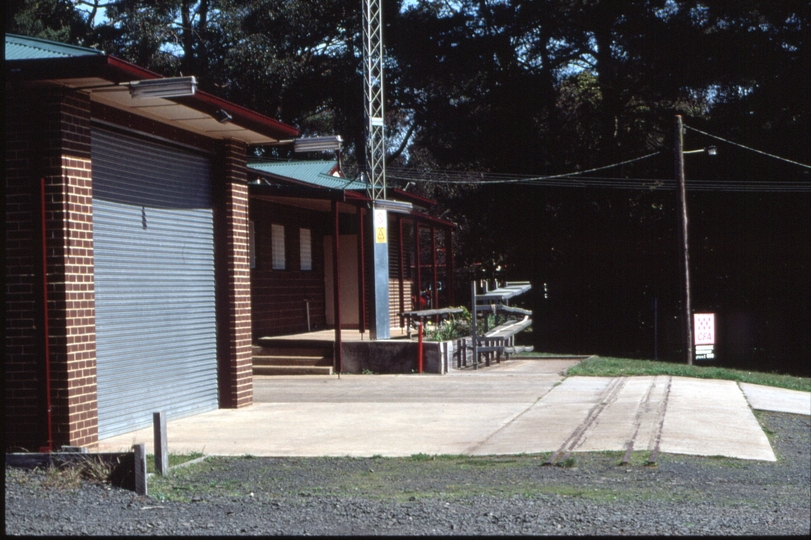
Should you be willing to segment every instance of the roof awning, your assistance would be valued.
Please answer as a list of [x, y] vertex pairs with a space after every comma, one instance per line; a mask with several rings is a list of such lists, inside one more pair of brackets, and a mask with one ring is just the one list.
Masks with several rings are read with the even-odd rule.
[[[299, 136], [299, 129], [203, 91], [198, 91], [192, 96], [177, 98], [154, 98], [133, 100], [130, 95], [128, 82], [162, 78], [159, 74], [98, 51], [16, 36], [20, 42], [28, 41], [37, 47], [24, 48], [24, 44], [14, 44], [15, 56], [6, 55], [6, 82], [44, 82], [60, 85], [90, 94], [90, 100], [215, 139], [235, 139], [251, 145], [270, 144]], [[216, 119], [222, 116], [221, 110], [231, 118], [226, 124]]]

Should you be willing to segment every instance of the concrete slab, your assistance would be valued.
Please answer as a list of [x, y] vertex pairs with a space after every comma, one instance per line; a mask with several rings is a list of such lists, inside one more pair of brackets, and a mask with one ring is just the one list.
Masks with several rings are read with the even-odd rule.
[[661, 448], [663, 452], [700, 455], [716, 455], [755, 460], [775, 461], [776, 457], [765, 434], [756, 419], [736, 382], [673, 377], [662, 434]]
[[811, 415], [811, 392], [806, 392], [765, 386], [748, 383], [738, 383], [751, 407], [757, 410], [761, 410], [806, 415]]
[[[774, 460], [774, 455], [739, 387], [733, 382], [663, 377], [570, 377], [563, 380], [561, 364], [540, 360], [512, 360], [489, 369], [458, 371], [451, 375], [373, 375], [256, 377], [254, 381], [254, 405], [245, 409], [216, 411], [168, 422], [168, 444], [171, 452], [201, 452], [220, 455], [293, 456], [406, 456], [416, 454], [498, 454], [643, 449], [667, 452]], [[98, 451], [122, 451], [139, 442], [152, 452], [152, 428], [102, 440]]]
[[592, 408], [598, 403], [613, 379], [596, 377], [575, 377], [566, 380], [536, 402], [522, 414], [494, 433], [480, 444], [470, 448], [469, 453], [476, 455], [529, 453], [551, 452], [560, 448], [577, 428], [583, 423]]
[[603, 378], [597, 377], [571, 377], [544, 396], [533, 406], [481, 444], [469, 450], [478, 455], [495, 454], [556, 452], [645, 450], [698, 455], [722, 455], [735, 458], [774, 461], [775, 457], [768, 440], [734, 382], [662, 377]]

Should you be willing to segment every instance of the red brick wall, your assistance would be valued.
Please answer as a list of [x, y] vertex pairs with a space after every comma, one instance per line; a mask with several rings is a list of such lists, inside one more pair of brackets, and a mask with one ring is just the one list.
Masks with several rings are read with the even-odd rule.
[[97, 440], [96, 368], [95, 357], [95, 302], [93, 276], [92, 194], [90, 156], [90, 102], [86, 95], [54, 87], [7, 88], [7, 115], [6, 208], [7, 216], [6, 261], [6, 446], [35, 450], [47, 441], [44, 388], [45, 384], [41, 257], [41, 239], [38, 184], [41, 177], [45, 179], [46, 195], [47, 263], [51, 392], [54, 445], [93, 445]]
[[235, 141], [227, 141], [222, 145], [223, 155], [215, 177], [216, 255], [218, 298], [218, 343], [220, 407], [237, 408], [252, 404], [253, 398], [252, 386], [251, 279], [249, 255], [248, 194], [245, 145]]
[[6, 86], [5, 161], [5, 248], [4, 365], [5, 445], [8, 450], [36, 450], [46, 442], [43, 365], [39, 360], [42, 355], [42, 293], [41, 258], [35, 247], [39, 245], [39, 180], [32, 170], [31, 148], [36, 144], [32, 139], [33, 116], [26, 106], [25, 93]]
[[[278, 204], [251, 198], [251, 219], [254, 223], [256, 266], [251, 273], [251, 295], [254, 338], [269, 336], [306, 332], [307, 326], [305, 298], [309, 299], [310, 321], [313, 328], [326, 328], [325, 306], [324, 257], [323, 238], [329, 223], [329, 214]], [[273, 270], [271, 266], [271, 224], [285, 225], [286, 270]], [[311, 228], [312, 256], [312, 271], [301, 271], [300, 263], [299, 228]]]

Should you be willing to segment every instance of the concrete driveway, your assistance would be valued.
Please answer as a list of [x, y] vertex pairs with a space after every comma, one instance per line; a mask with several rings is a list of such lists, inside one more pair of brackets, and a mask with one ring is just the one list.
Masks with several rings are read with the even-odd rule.
[[[776, 457], [750, 406], [772, 410], [811, 414], [811, 395], [732, 382], [674, 377], [563, 377], [564, 370], [577, 360], [513, 360], [479, 371], [453, 371], [448, 375], [371, 375], [254, 377], [254, 405], [243, 409], [223, 409], [168, 422], [169, 451], [177, 453], [195, 451], [216, 455], [295, 456], [407, 456], [420, 453], [484, 455], [552, 452], [557, 460], [570, 452], [649, 450], [656, 456], [659, 452], [733, 457], [743, 459], [774, 461]], [[98, 451], [121, 451], [144, 442], [152, 453], [152, 428], [101, 440]]]

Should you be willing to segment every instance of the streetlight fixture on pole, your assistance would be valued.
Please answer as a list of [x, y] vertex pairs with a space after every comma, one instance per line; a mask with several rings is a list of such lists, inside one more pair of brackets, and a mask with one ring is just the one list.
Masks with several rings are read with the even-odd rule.
[[688, 226], [684, 164], [684, 154], [704, 152], [713, 157], [718, 153], [716, 147], [712, 146], [703, 149], [687, 151], [683, 150], [683, 137], [684, 129], [681, 115], [675, 115], [675, 147], [674, 151], [675, 163], [676, 188], [678, 200], [678, 210], [679, 242], [680, 246], [683, 282], [682, 297], [682, 318], [684, 355], [688, 366], [693, 364], [693, 352], [694, 344], [693, 335], [689, 262]]

